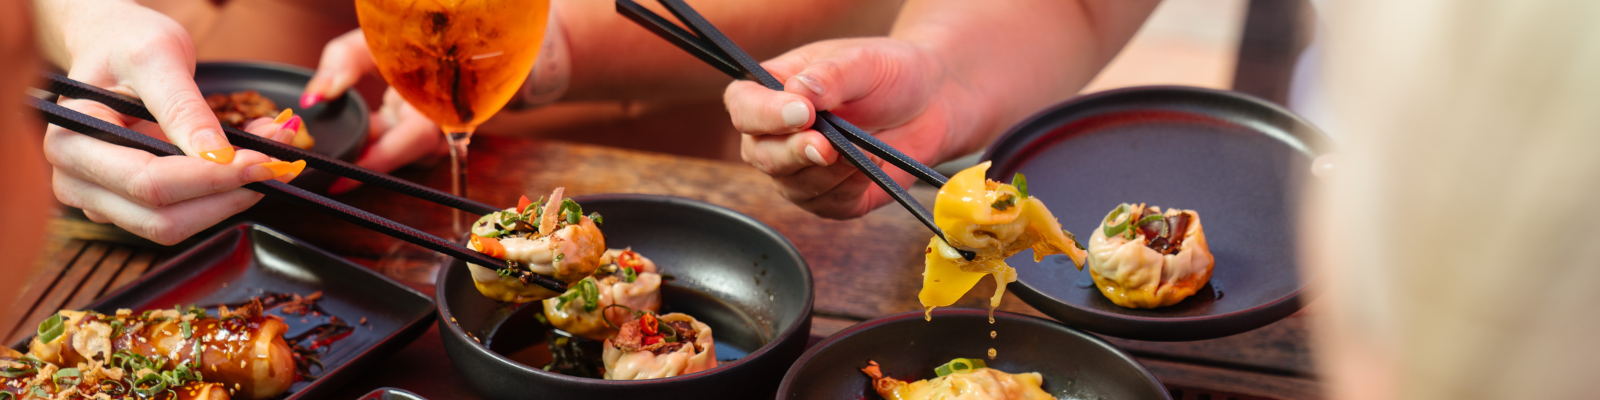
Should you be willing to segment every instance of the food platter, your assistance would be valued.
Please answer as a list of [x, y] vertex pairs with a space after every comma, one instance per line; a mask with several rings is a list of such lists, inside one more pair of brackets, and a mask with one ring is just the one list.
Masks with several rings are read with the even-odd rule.
[[[330, 343], [320, 357], [323, 368], [313, 370], [317, 378], [295, 382], [279, 399], [321, 398], [333, 393], [338, 387], [417, 338], [435, 317], [432, 299], [369, 269], [259, 225], [245, 223], [225, 229], [115, 292], [105, 296], [85, 308], [110, 315], [123, 307], [138, 312], [146, 310], [171, 309], [175, 305], [195, 305], [238, 304], [265, 293], [322, 294], [316, 304], [324, 314], [344, 319], [351, 327], [349, 334]], [[315, 316], [283, 318], [288, 327], [285, 336], [295, 336], [317, 329], [326, 319]], [[11, 347], [25, 351], [31, 337]]]
[[961, 309], [938, 309], [933, 312], [931, 321], [925, 321], [923, 312], [915, 311], [882, 317], [855, 325], [829, 337], [808, 350], [785, 376], [777, 398], [783, 400], [878, 398], [871, 380], [859, 370], [870, 361], [878, 361], [884, 375], [907, 379], [931, 379], [934, 367], [958, 357], [979, 359], [992, 347], [998, 356], [987, 361], [989, 367], [1011, 373], [1038, 372], [1043, 376], [1044, 390], [1055, 397], [1065, 399], [1170, 399], [1169, 395], [1162, 385], [1134, 359], [1097, 337], [1044, 319], [996, 311], [994, 324], [989, 324], [987, 310]]
[[1138, 340], [1177, 341], [1223, 337], [1261, 327], [1294, 313], [1302, 307], [1309, 278], [1302, 278], [1297, 263], [1296, 188], [1310, 178], [1313, 157], [1330, 151], [1331, 145], [1321, 132], [1287, 110], [1259, 99], [1233, 92], [1188, 87], [1158, 86], [1114, 90], [1078, 97], [1040, 112], [1010, 130], [982, 156], [994, 162], [988, 178], [1007, 182], [1019, 171], [1027, 176], [1032, 194], [1044, 200], [1066, 229], [1085, 239], [1119, 203], [1140, 203], [1197, 210], [1203, 219], [1216, 265], [1209, 284], [1193, 296], [1174, 305], [1152, 309], [1128, 309], [1113, 304], [1097, 290], [1086, 269], [1079, 272], [1065, 257], [1055, 256], [1036, 264], [1027, 251], [1006, 261], [1017, 269], [1019, 281], [1010, 287], [1027, 303], [1067, 325], [1107, 335]]
[[[312, 151], [353, 163], [364, 148], [368, 135], [370, 109], [364, 99], [355, 90], [349, 90], [338, 99], [323, 102], [308, 109], [299, 108], [299, 99], [306, 84], [311, 78], [313, 71], [295, 66], [261, 62], [202, 62], [196, 66], [195, 81], [203, 95], [223, 94], [249, 90], [258, 91], [260, 95], [276, 104], [278, 109], [292, 108], [295, 115], [301, 116], [308, 131], [316, 140]], [[335, 176], [312, 169], [292, 181], [294, 185], [316, 192], [322, 192], [334, 182]]]
[[[436, 280], [440, 331], [446, 352], [468, 386], [486, 399], [524, 398], [533, 392], [546, 399], [633, 398], [674, 399], [727, 398], [756, 398], [773, 393], [783, 373], [804, 350], [810, 330], [814, 283], [804, 259], [787, 239], [762, 223], [731, 210], [688, 199], [654, 195], [620, 194], [575, 197], [584, 210], [602, 213], [607, 247], [629, 247], [653, 260], [663, 274], [673, 277], [661, 285], [662, 312], [683, 312], [711, 326], [716, 338], [719, 366], [709, 370], [660, 379], [638, 380], [606, 380], [563, 375], [517, 361], [514, 349], [544, 346], [543, 331], [531, 331], [540, 304], [513, 306], [487, 298], [476, 289], [467, 267], [457, 260], [441, 269]], [[538, 334], [531, 342], [507, 346], [499, 342], [533, 335]]]

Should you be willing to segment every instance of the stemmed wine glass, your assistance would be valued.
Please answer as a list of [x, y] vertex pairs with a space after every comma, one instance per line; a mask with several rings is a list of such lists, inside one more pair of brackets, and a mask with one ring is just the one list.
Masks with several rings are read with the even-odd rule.
[[[474, 129], [498, 111], [509, 101], [526, 79], [543, 42], [550, 11], [549, 0], [355, 0], [360, 25], [382, 76], [404, 99], [441, 127], [449, 142], [452, 162], [452, 194], [466, 197], [467, 147]], [[455, 235], [466, 231], [461, 212], [452, 212], [452, 225]]]

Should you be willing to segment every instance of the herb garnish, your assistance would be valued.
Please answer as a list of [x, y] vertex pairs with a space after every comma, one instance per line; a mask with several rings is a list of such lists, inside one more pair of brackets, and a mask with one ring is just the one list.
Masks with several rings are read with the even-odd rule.
[[37, 335], [41, 343], [48, 343], [52, 342], [61, 336], [65, 332], [64, 319], [60, 313], [56, 313], [44, 321], [38, 326]]
[[1016, 197], [1009, 194], [1004, 194], [1002, 198], [998, 199], [991, 204], [991, 207], [997, 210], [1004, 211], [1015, 205]]
[[977, 369], [986, 368], [985, 362], [980, 359], [956, 358], [945, 364], [940, 366], [935, 369], [936, 374], [941, 377], [949, 375], [953, 373], [960, 373], [969, 372]]
[[629, 267], [623, 267], [621, 271], [622, 274], [626, 283], [634, 283], [638, 277], [637, 272], [633, 268]]
[[1021, 173], [1016, 173], [1013, 178], [1012, 185], [1015, 186], [1022, 198], [1026, 198], [1030, 197], [1025, 176]]

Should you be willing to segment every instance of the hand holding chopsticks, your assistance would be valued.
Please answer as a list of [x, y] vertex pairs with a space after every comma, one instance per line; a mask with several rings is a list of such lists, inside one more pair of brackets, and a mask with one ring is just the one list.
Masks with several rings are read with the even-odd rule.
[[[617, 8], [619, 12], [682, 49], [732, 77], [753, 80], [772, 90], [782, 91], [784, 86], [758, 63], [694, 10], [681, 0], [660, 0], [676, 18], [684, 23], [688, 30], [679, 27], [631, 0], [617, 0]], [[916, 217], [938, 236], [944, 237], [942, 230], [936, 225], [931, 214], [902, 187], [863, 153], [862, 149], [936, 187], [941, 187], [948, 180], [944, 176], [835, 115], [820, 110], [812, 127], [822, 134], [841, 155]], [[963, 255], [972, 258], [972, 253], [963, 251]]]
[[[336, 217], [355, 224], [468, 262], [495, 269], [505, 268], [505, 262], [469, 249], [459, 244], [284, 183], [271, 180], [243, 185], [249, 189]], [[472, 213], [483, 214], [499, 210], [488, 205], [452, 195], [349, 164], [340, 160], [303, 150], [231, 128], [223, 127], [229, 140], [235, 145], [287, 161], [303, 160], [313, 168]], [[47, 122], [105, 141], [146, 151], [159, 156], [183, 155], [182, 151], [172, 144], [37, 98], [27, 97], [27, 104], [41, 112]], [[153, 117], [139, 101], [57, 75], [48, 74], [44, 90], [68, 97], [96, 101], [129, 116], [154, 121]], [[533, 275], [530, 283], [560, 293], [567, 289], [562, 282], [540, 275]]]

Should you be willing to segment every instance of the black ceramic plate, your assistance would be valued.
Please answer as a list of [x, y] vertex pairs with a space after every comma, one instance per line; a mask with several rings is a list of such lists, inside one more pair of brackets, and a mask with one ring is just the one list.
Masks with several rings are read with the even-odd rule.
[[963, 309], [937, 309], [930, 320], [925, 322], [923, 312], [917, 311], [883, 317], [858, 324], [827, 338], [805, 353], [785, 375], [778, 398], [782, 400], [878, 399], [869, 378], [859, 370], [872, 361], [878, 362], [885, 376], [908, 381], [935, 378], [934, 368], [956, 358], [986, 358], [987, 349], [996, 349], [996, 358], [986, 361], [988, 367], [1011, 373], [1038, 372], [1043, 376], [1045, 391], [1060, 399], [1170, 399], [1169, 395], [1160, 383], [1135, 360], [1101, 339], [1047, 320], [997, 311], [994, 324], [989, 324], [987, 310]]
[[711, 326], [717, 345], [719, 368], [671, 378], [634, 381], [611, 381], [562, 375], [541, 370], [541, 365], [524, 365], [491, 349], [502, 348], [501, 340], [526, 340], [514, 347], [543, 346], [543, 331], [524, 329], [541, 307], [535, 302], [513, 311], [477, 292], [466, 266], [457, 260], [441, 270], [437, 280], [441, 334], [446, 350], [464, 380], [483, 397], [494, 399], [608, 399], [612, 398], [687, 399], [759, 399], [773, 394], [783, 373], [804, 350], [809, 334], [813, 297], [811, 272], [797, 250], [780, 234], [748, 216], [702, 202], [674, 197], [624, 194], [576, 197], [585, 212], [600, 212], [608, 248], [629, 247], [654, 261], [662, 273], [676, 277], [662, 285], [663, 312], [683, 312]]
[[[222, 231], [119, 290], [100, 299], [86, 308], [110, 314], [122, 308], [138, 311], [193, 304], [205, 306], [243, 302], [264, 292], [308, 294], [321, 291], [323, 296], [317, 304], [329, 314], [346, 320], [355, 328], [350, 335], [333, 343], [321, 358], [324, 366], [318, 379], [294, 383], [282, 399], [308, 399], [324, 397], [343, 383], [408, 344], [424, 331], [435, 316], [433, 301], [425, 295], [402, 285], [371, 270], [258, 225], [242, 224]], [[309, 329], [316, 321], [304, 322], [289, 316], [285, 321], [289, 327], [286, 336], [294, 336]], [[28, 338], [15, 347], [25, 350]], [[367, 324], [358, 324], [363, 317]]]
[[404, 390], [393, 388], [386, 387], [377, 389], [362, 396], [359, 400], [426, 400], [425, 398], [410, 392]]
[[[308, 109], [299, 108], [299, 100], [304, 86], [311, 78], [313, 71], [295, 66], [260, 62], [206, 62], [197, 64], [195, 82], [204, 95], [254, 90], [275, 103], [279, 109], [290, 108], [306, 123], [307, 130], [315, 139], [314, 152], [352, 162], [359, 156], [368, 136], [369, 109], [362, 97], [352, 89], [339, 99], [325, 102]], [[319, 171], [309, 170], [293, 181], [294, 185], [321, 193], [334, 181], [335, 176]]]
[[1086, 240], [1108, 212], [1125, 202], [1196, 210], [1201, 216], [1215, 265], [1210, 284], [1193, 296], [1173, 306], [1154, 309], [1128, 309], [1113, 304], [1097, 290], [1087, 272], [1077, 270], [1061, 255], [1036, 264], [1028, 251], [1006, 260], [1018, 270], [1019, 284], [1012, 286], [1021, 299], [1048, 315], [1074, 327], [1123, 338], [1168, 341], [1208, 339], [1240, 333], [1272, 323], [1300, 309], [1307, 280], [1298, 275], [1294, 190], [1309, 175], [1312, 157], [1329, 149], [1323, 134], [1284, 108], [1239, 93], [1187, 87], [1143, 87], [1109, 91], [1083, 96], [1049, 108], [1012, 129], [989, 149], [983, 159], [995, 161], [988, 178], [1007, 182], [1018, 171], [1028, 177], [1030, 193], [1044, 200], [1064, 227]]

